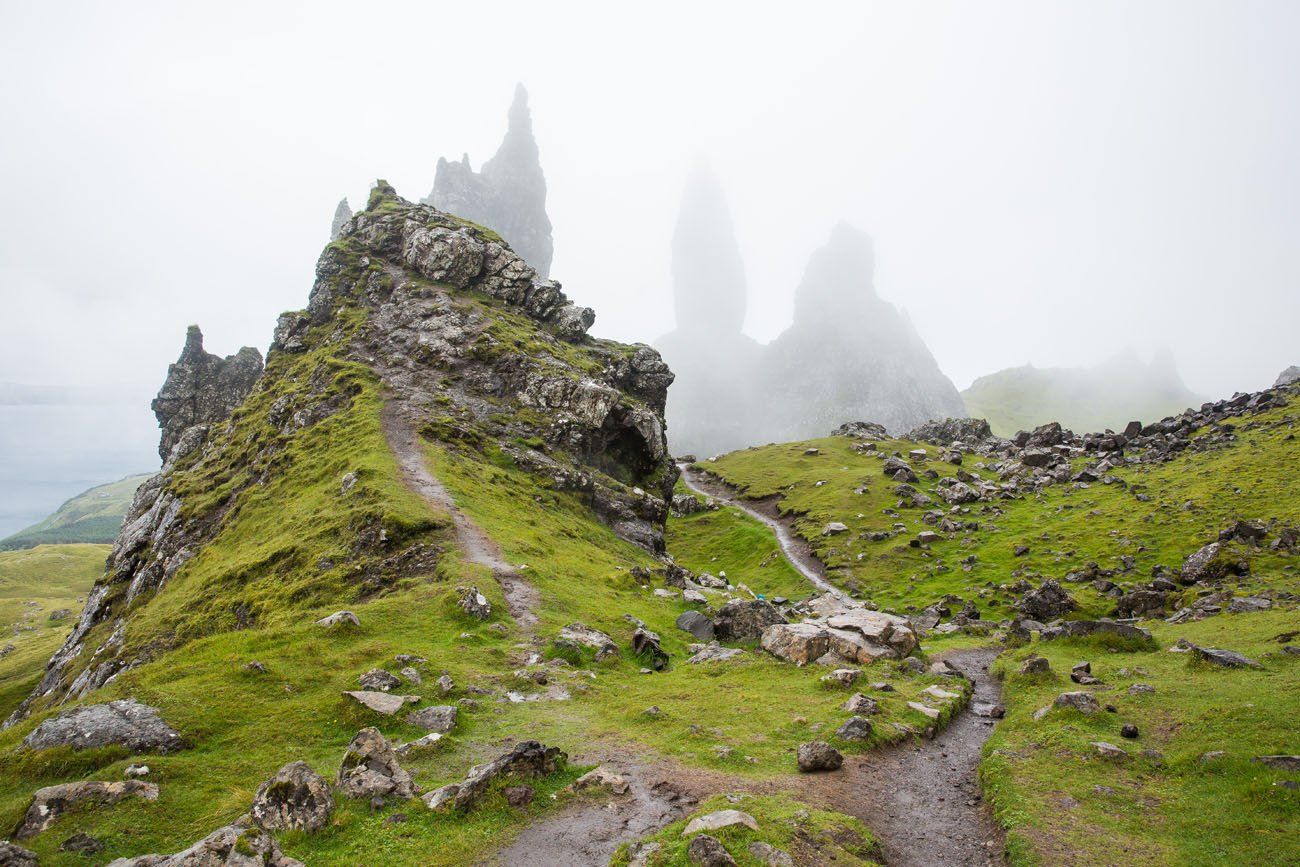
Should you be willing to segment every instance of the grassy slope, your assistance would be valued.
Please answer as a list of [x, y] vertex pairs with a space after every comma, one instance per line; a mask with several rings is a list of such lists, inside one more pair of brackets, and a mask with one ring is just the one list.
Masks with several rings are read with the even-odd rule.
[[[998, 728], [984, 772], [1003, 821], [1009, 826], [1017, 863], [1224, 863], [1225, 852], [1248, 853], [1239, 863], [1279, 863], [1300, 858], [1296, 821], [1300, 806], [1296, 791], [1271, 785], [1283, 775], [1248, 760], [1257, 753], [1298, 751], [1293, 735], [1283, 727], [1300, 713], [1300, 658], [1272, 654], [1265, 672], [1187, 672], [1186, 657], [1161, 651], [1108, 656], [1101, 647], [1035, 644], [1065, 675], [1076, 660], [1090, 657], [1104, 678], [1123, 685], [1137, 679], [1155, 684], [1159, 692], [1140, 703], [1121, 695], [1120, 708], [1144, 731], [1143, 744], [1165, 751], [1170, 764], [1159, 772], [1139, 760], [1118, 769], [1083, 757], [1091, 740], [1119, 741], [1118, 720], [1108, 714], [1081, 729], [1056, 715], [1036, 724], [1028, 716], [1069, 683], [1028, 684], [1012, 679], [1006, 692], [1011, 714]], [[936, 542], [930, 550], [907, 548], [906, 541], [923, 528], [919, 510], [904, 510], [899, 520], [883, 514], [896, 500], [875, 459], [855, 454], [843, 437], [749, 449], [701, 464], [756, 496], [783, 493], [786, 507], [803, 514], [798, 525], [846, 586], [855, 586], [883, 607], [922, 607], [948, 591], [976, 601], [988, 620], [1010, 616], [1014, 597], [997, 589], [1023, 567], [1057, 579], [1091, 561], [1112, 569], [1128, 554], [1137, 565], [1119, 581], [1143, 581], [1154, 564], [1175, 567], [1236, 517], [1300, 521], [1300, 494], [1288, 472], [1300, 456], [1292, 422], [1295, 405], [1237, 423], [1239, 442], [1225, 451], [1187, 455], [1166, 464], [1118, 471], [1129, 487], [1096, 484], [1082, 491], [1057, 486], [1038, 496], [999, 503], [1000, 515], [977, 503], [960, 519], [978, 521], [981, 528]], [[1180, 637], [1259, 654], [1278, 647], [1271, 637], [1300, 625], [1294, 605], [1265, 614], [1228, 616], [1182, 627], [1156, 624], [1156, 638], [1167, 646]], [[1270, 587], [1295, 593], [1300, 587], [1295, 556], [1233, 547], [1251, 563], [1251, 575], [1236, 581], [1240, 594]], [[1111, 603], [1083, 584], [1066, 586], [1083, 606], [1073, 617], [1109, 614]], [[906, 533], [879, 543], [856, 538], [858, 531], [888, 529], [896, 519], [906, 524]], [[1183, 760], [1217, 748], [1229, 750], [1227, 763], [1211, 767]], [[824, 539], [819, 530], [830, 520], [845, 521], [855, 532]], [[1118, 679], [1113, 672], [1125, 665], [1150, 672], [1139, 678]], [[896, 440], [881, 447], [906, 453], [918, 444]], [[1084, 806], [1066, 809], [1059, 804], [1063, 791]], [[954, 474], [951, 465], [927, 462], [944, 475]], [[1029, 545], [1029, 556], [1013, 556], [1017, 544]], [[1116, 793], [1094, 792], [1091, 785], [1110, 785]], [[971, 571], [962, 571], [960, 561], [973, 554]], [[1111, 848], [1118, 839], [1129, 852]], [[822, 453], [804, 456], [810, 445]]]
[[131, 476], [112, 483], [94, 487], [66, 501], [51, 515], [42, 521], [0, 541], [0, 550], [28, 548], [43, 544], [90, 543], [108, 544], [116, 538], [136, 490], [150, 475], [143, 474]]
[[[25, 550], [0, 552], [0, 648], [12, 644], [14, 649], [0, 659], [0, 713], [5, 715], [26, 696], [38, 681], [50, 656], [62, 642], [79, 612], [85, 595], [101, 572], [109, 549], [108, 545], [70, 544], [53, 546], [45, 545]], [[48, 615], [60, 609], [70, 609], [71, 617], [52, 623]]]

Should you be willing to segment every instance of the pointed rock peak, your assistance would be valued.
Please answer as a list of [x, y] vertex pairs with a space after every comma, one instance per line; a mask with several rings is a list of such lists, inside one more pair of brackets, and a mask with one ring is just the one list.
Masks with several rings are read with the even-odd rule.
[[840, 316], [861, 307], [864, 301], [876, 298], [874, 283], [874, 245], [871, 236], [842, 221], [833, 228], [827, 243], [812, 254], [803, 278], [796, 292], [794, 319], [796, 323]]
[[672, 241], [672, 270], [678, 330], [739, 333], [744, 323], [747, 291], [743, 262], [734, 231], [731, 215], [720, 180], [702, 157], [693, 165], [687, 177]]
[[223, 359], [204, 350], [202, 333], [198, 325], [190, 325], [187, 330], [185, 344], [177, 361], [169, 367], [167, 377], [151, 406], [162, 430], [158, 454], [165, 462], [186, 430], [196, 425], [212, 423], [223, 420], [239, 405], [251, 390], [263, 371], [263, 358], [257, 349], [245, 346], [236, 354]]
[[199, 325], [191, 324], [187, 329], [186, 337], [180, 357], [180, 362], [204, 356], [207, 354], [204, 349], [204, 338]]
[[513, 132], [517, 131], [531, 135], [531, 116], [528, 104], [528, 95], [523, 83], [517, 83], [509, 113], [509, 130]]
[[335, 240], [340, 237], [348, 221], [352, 218], [353, 214], [346, 196], [337, 204], [331, 226], [330, 240]]

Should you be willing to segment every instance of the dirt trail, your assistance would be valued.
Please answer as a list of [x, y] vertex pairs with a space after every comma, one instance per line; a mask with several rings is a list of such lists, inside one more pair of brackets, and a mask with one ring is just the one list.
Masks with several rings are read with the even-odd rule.
[[630, 779], [630, 790], [621, 797], [606, 793], [574, 804], [525, 828], [512, 844], [482, 862], [499, 867], [548, 867], [553, 864], [568, 867], [605, 867], [619, 844], [639, 839], [686, 815], [699, 800], [716, 792], [737, 790], [730, 778], [713, 772], [682, 768], [669, 762], [651, 764], [629, 758], [625, 749], [578, 756], [576, 761], [582, 764], [600, 763]]
[[1003, 835], [983, 805], [976, 774], [983, 744], [992, 732], [993, 720], [979, 714], [999, 701], [1000, 687], [987, 671], [997, 648], [981, 648], [950, 653], [945, 658], [972, 679], [976, 688], [971, 707], [959, 714], [933, 740], [898, 745], [846, 761], [842, 772], [805, 777], [801, 789], [805, 796], [864, 820], [881, 841], [888, 867], [979, 867], [1002, 864]]
[[781, 549], [789, 561], [801, 574], [822, 591], [841, 598], [844, 594], [827, 580], [825, 566], [815, 554], [808, 542], [796, 533], [791, 520], [781, 515], [778, 506], [779, 497], [748, 499], [738, 494], [731, 486], [714, 476], [692, 468], [689, 464], [678, 464], [685, 485], [694, 492], [720, 501], [741, 510], [764, 524], [775, 534]]
[[458, 550], [468, 561], [489, 568], [503, 590], [508, 611], [522, 630], [531, 631], [537, 623], [536, 610], [540, 605], [540, 597], [534, 587], [507, 561], [498, 545], [457, 506], [450, 494], [429, 470], [421, 441], [410, 420], [403, 413], [399, 403], [390, 400], [385, 402], [382, 412], [382, 427], [390, 449], [396, 458], [405, 484], [437, 509], [448, 513], [452, 517]]

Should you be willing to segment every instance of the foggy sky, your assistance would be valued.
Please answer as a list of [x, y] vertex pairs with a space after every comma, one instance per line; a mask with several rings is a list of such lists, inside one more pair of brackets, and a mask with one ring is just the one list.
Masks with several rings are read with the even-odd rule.
[[229, 355], [245, 344], [266, 348], [278, 312], [303, 307], [336, 202], [344, 194], [359, 208], [372, 179], [383, 176], [411, 201], [429, 193], [438, 157], [469, 153], [476, 169], [498, 147], [515, 81], [527, 85], [556, 235], [553, 274], [576, 302], [597, 308], [596, 335], [646, 342], [673, 328], [668, 250], [684, 177], [697, 156], [707, 156], [726, 187], [749, 282], [747, 333], [765, 342], [785, 328], [805, 261], [842, 218], [875, 236], [879, 294], [904, 309], [956, 385], [1010, 365], [1091, 365], [1130, 345], [1145, 357], [1161, 342], [1171, 346], [1188, 386], [1207, 397], [1267, 386], [1300, 352], [1300, 4], [1277, 2], [754, 4], [325, 3], [6, 3], [0, 35], [0, 178], [7, 193], [0, 220], [0, 381], [95, 386], [129, 400], [125, 428], [149, 427], [148, 401], [181, 348], [187, 323], [202, 324], [209, 350]]

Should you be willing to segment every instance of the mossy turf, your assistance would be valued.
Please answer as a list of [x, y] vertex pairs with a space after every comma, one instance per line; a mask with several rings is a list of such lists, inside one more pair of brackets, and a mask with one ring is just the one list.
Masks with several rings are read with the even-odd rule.
[[[1300, 627], [1300, 617], [1292, 610], [1222, 616], [1184, 625], [1153, 624], [1161, 650], [1113, 654], [1090, 642], [1038, 641], [1001, 657], [996, 669], [1006, 677], [1006, 716], [986, 746], [981, 776], [1000, 821], [1008, 827], [1014, 864], [1228, 865], [1300, 863], [1300, 791], [1293, 786], [1300, 774], [1271, 769], [1253, 760], [1255, 756], [1298, 752], [1296, 719], [1300, 716], [1300, 656], [1283, 653], [1277, 637]], [[1070, 666], [1087, 659], [1106, 686], [1086, 688], [1117, 711], [1085, 716], [1071, 709], [1055, 709], [1037, 722], [1032, 715], [1064, 691], [1083, 689], [1069, 681]], [[1170, 652], [1180, 637], [1202, 646], [1232, 648], [1262, 663], [1263, 669], [1224, 669], [1196, 662], [1190, 653]], [[1053, 675], [1018, 675], [1022, 660], [1031, 653], [1048, 658]], [[1100, 757], [1094, 742], [1112, 743], [1126, 750], [1130, 758], [1119, 762]], [[1127, 740], [1119, 733], [1123, 724], [1137, 725], [1139, 737]], [[1153, 686], [1154, 694], [1128, 694], [1134, 683]], [[1157, 750], [1164, 758], [1143, 757], [1143, 750]]]
[[[787, 853], [796, 864], [832, 864], [847, 867], [869, 867], [876, 864], [877, 844], [870, 831], [860, 820], [839, 813], [812, 808], [795, 798], [772, 795], [721, 795], [704, 800], [691, 816], [671, 824], [639, 842], [642, 851], [653, 850], [645, 859], [646, 867], [665, 867], [690, 864], [686, 849], [697, 834], [683, 835], [690, 819], [723, 810], [737, 810], [749, 814], [758, 826], [757, 832], [744, 825], [734, 825], [707, 833], [718, 839], [740, 867], [761, 867], [770, 863], [761, 851], [750, 851], [753, 844], [764, 844]], [[630, 863], [635, 844], [624, 844], [611, 860], [611, 867], [623, 867]]]
[[[50, 656], [60, 645], [74, 622], [85, 595], [101, 572], [111, 546], [99, 544], [40, 545], [22, 550], [0, 552], [0, 649], [12, 645], [12, 649], [0, 656], [0, 717], [8, 714], [36, 685]], [[52, 622], [50, 614], [68, 608], [70, 616]]]

